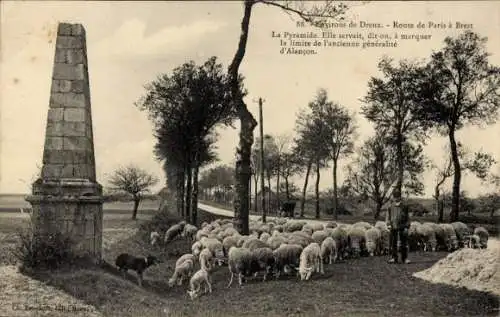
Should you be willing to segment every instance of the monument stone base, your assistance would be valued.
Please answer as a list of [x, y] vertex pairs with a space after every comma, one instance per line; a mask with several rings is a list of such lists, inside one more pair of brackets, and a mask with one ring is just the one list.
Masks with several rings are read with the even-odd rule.
[[70, 238], [72, 242], [72, 252], [75, 256], [93, 259], [96, 263], [100, 263], [102, 258], [102, 236], [103, 206], [102, 186], [87, 180], [63, 180], [46, 180], [38, 179], [33, 185], [33, 194], [25, 198], [33, 207], [32, 222], [34, 234], [42, 238], [58, 232]]

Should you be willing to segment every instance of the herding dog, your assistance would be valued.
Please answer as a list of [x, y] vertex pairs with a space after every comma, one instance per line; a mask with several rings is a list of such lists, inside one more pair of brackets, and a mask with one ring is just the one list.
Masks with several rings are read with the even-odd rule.
[[116, 259], [115, 263], [119, 270], [125, 278], [125, 273], [129, 270], [133, 270], [137, 273], [139, 286], [143, 286], [142, 285], [143, 276], [142, 275], [145, 270], [152, 265], [156, 264], [161, 262], [155, 257], [150, 255], [146, 257], [138, 258], [133, 256], [126, 253], [121, 253]]

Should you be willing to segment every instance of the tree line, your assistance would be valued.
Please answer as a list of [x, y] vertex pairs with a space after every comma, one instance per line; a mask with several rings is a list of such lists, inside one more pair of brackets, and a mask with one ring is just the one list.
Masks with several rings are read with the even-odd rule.
[[[254, 144], [253, 131], [257, 123], [242, 101], [246, 94], [242, 74], [234, 74], [243, 56], [237, 53], [226, 74], [214, 56], [200, 66], [191, 61], [178, 67], [170, 74], [163, 74], [146, 86], [146, 94], [137, 102], [137, 106], [146, 112], [153, 123], [156, 140], [155, 155], [163, 164], [167, 179], [167, 186], [176, 198], [178, 212], [191, 222], [196, 222], [200, 168], [216, 160], [215, 143], [217, 139], [216, 128], [220, 126], [232, 126], [236, 119], [240, 121], [240, 143], [237, 150], [234, 171], [234, 198], [235, 222], [241, 232], [247, 231], [251, 181], [257, 182], [259, 174], [254, 172], [264, 167], [268, 188], [274, 176], [278, 189], [284, 184], [285, 198], [289, 198], [290, 177], [299, 173], [305, 175], [301, 194], [304, 198], [310, 174], [315, 174], [316, 217], [319, 217], [319, 193], [320, 169], [330, 167], [333, 177], [333, 210], [336, 218], [338, 203], [338, 162], [357, 153], [349, 166], [347, 179], [344, 184], [349, 190], [374, 201], [377, 214], [390, 197], [423, 193], [423, 187], [420, 177], [423, 171], [431, 166], [422, 149], [432, 135], [447, 135], [449, 155], [446, 160], [448, 165], [443, 167], [434, 166], [440, 176], [436, 184], [435, 199], [440, 200], [443, 179], [453, 178], [451, 221], [457, 220], [459, 214], [461, 177], [464, 171], [471, 171], [484, 180], [494, 180], [488, 170], [495, 162], [490, 154], [481, 152], [465, 155], [464, 147], [456, 138], [456, 132], [468, 125], [487, 125], [495, 122], [498, 117], [500, 76], [499, 68], [489, 64], [485, 44], [487, 40], [472, 32], [468, 31], [454, 38], [446, 37], [443, 48], [433, 53], [425, 62], [405, 60], [397, 61], [385, 57], [377, 64], [381, 76], [369, 78], [367, 94], [361, 99], [362, 109], [361, 114], [373, 124], [376, 132], [359, 147], [354, 146], [357, 136], [356, 115], [338, 103], [329, 99], [326, 89], [320, 89], [311, 102], [297, 115], [295, 136], [264, 136], [266, 167], [259, 166], [259, 150]], [[248, 32], [242, 23], [242, 38]], [[304, 202], [302, 198], [300, 209], [303, 214]]]

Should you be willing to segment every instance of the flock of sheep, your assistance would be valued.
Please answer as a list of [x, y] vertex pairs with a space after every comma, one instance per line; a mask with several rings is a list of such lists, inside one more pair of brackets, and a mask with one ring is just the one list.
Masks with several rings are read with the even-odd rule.
[[[170, 227], [165, 233], [163, 244], [183, 236], [192, 243], [192, 252], [181, 256], [176, 262], [174, 272], [169, 281], [169, 286], [180, 285], [189, 279], [189, 294], [192, 300], [200, 295], [202, 285], [205, 292], [212, 292], [210, 274], [216, 265], [220, 266], [227, 264], [230, 274], [229, 288], [237, 275], [241, 287], [244, 277], [257, 276], [262, 272], [264, 282], [271, 274], [277, 278], [282, 274], [290, 274], [294, 269], [301, 280], [308, 280], [313, 273], [324, 274], [324, 263], [332, 264], [338, 260], [363, 256], [389, 255], [389, 231], [385, 222], [378, 221], [373, 225], [366, 222], [358, 222], [352, 225], [333, 222], [309, 224], [305, 221], [281, 218], [266, 222], [250, 221], [250, 235], [240, 235], [234, 227], [230, 219], [216, 220], [210, 223], [203, 223], [200, 229], [183, 221]], [[462, 222], [439, 224], [428, 222], [423, 224], [413, 221], [408, 231], [409, 251], [421, 250], [426, 251], [446, 250], [452, 251], [462, 247], [486, 248], [489, 233], [482, 227], [475, 228], [473, 232]], [[152, 232], [150, 236], [152, 246], [161, 243], [159, 232]], [[195, 262], [199, 262], [199, 270], [194, 272]]]

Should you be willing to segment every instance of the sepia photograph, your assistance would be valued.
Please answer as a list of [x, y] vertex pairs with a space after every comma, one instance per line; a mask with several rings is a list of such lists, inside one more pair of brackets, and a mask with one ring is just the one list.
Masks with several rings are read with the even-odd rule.
[[384, 316], [500, 316], [500, 1], [347, 1], [319, 0], [135, 1], [33, 1], [1, 0], [0, 9], [0, 317], [129, 317], [152, 316], [177, 317], [281, 316], [285, 317]]

